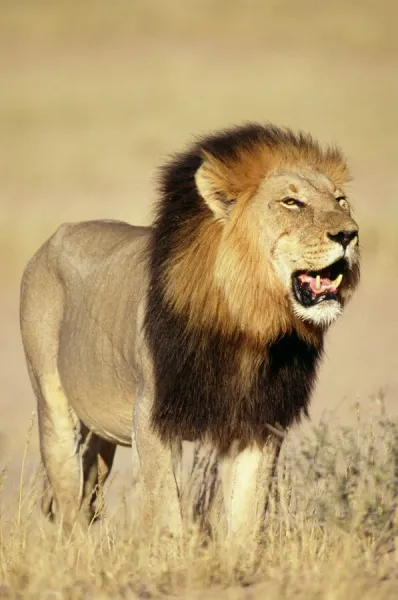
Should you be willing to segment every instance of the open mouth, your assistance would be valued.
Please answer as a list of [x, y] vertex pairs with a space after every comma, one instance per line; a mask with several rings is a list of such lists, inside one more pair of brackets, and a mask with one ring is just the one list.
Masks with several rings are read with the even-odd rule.
[[294, 294], [297, 301], [305, 307], [313, 306], [323, 301], [334, 300], [340, 301], [339, 293], [339, 289], [348, 266], [345, 259], [341, 259], [331, 265], [319, 271], [296, 271], [292, 276], [292, 285]]

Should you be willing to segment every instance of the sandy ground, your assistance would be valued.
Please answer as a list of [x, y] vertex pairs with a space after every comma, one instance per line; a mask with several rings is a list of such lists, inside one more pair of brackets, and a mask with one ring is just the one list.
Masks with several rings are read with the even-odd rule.
[[[352, 190], [364, 248], [363, 277], [359, 291], [339, 323], [330, 332], [311, 412], [314, 421], [324, 416], [353, 424], [357, 416], [356, 402], [366, 417], [378, 410], [377, 398], [382, 389], [389, 414], [398, 413], [398, 360], [396, 346], [398, 338], [397, 293], [398, 226], [396, 157], [398, 88], [396, 35], [388, 35], [394, 18], [392, 3], [366, 3], [357, 10], [339, 2], [319, 13], [303, 2], [300, 28], [294, 3], [283, 3], [284, 9], [262, 9], [258, 19], [249, 15], [241, 1], [234, 4], [220, 36], [215, 21], [220, 14], [196, 22], [191, 13], [179, 11], [177, 1], [169, 5], [180, 17], [180, 23], [149, 2], [142, 14], [136, 13], [132, 35], [126, 28], [121, 14], [107, 22], [104, 16], [92, 19], [83, 10], [72, 19], [65, 4], [55, 3], [46, 13], [8, 8], [1, 23], [0, 60], [2, 79], [0, 90], [0, 122], [2, 137], [0, 156], [0, 467], [7, 465], [9, 486], [16, 486], [29, 422], [35, 404], [24, 363], [18, 324], [19, 280], [24, 263], [43, 240], [63, 221], [102, 217], [122, 218], [137, 223], [147, 223], [155, 196], [154, 171], [167, 155], [198, 133], [251, 119], [274, 122], [311, 131], [323, 141], [341, 143], [355, 174]], [[119, 451], [115, 471], [129, 472], [129, 451]], [[37, 433], [35, 428], [29, 455], [29, 465], [38, 459]]]

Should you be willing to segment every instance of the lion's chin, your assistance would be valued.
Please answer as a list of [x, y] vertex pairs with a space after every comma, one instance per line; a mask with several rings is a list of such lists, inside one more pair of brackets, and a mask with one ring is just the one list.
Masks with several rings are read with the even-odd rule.
[[342, 306], [339, 300], [323, 300], [322, 302], [306, 307], [299, 303], [294, 298], [292, 302], [294, 314], [304, 321], [313, 323], [315, 325], [321, 327], [327, 327], [337, 320], [342, 313]]

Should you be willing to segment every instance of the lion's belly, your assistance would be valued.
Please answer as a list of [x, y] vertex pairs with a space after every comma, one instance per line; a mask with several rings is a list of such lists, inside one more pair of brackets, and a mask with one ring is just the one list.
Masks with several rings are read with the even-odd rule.
[[85, 358], [85, 348], [83, 347], [75, 357], [71, 356], [70, 352], [62, 351], [59, 356], [59, 372], [62, 385], [71, 406], [79, 419], [92, 431], [101, 437], [111, 442], [123, 445], [131, 445], [132, 427], [132, 418], [135, 389], [135, 382], [133, 377], [129, 383], [120, 377], [120, 373], [117, 363], [114, 359], [107, 360], [102, 353], [101, 357], [91, 354], [90, 358]]
[[107, 394], [101, 397], [85, 397], [68, 395], [69, 400], [79, 419], [92, 431], [102, 438], [116, 444], [127, 446], [131, 446], [132, 426], [132, 398], [129, 398], [116, 395], [115, 390], [109, 390]]

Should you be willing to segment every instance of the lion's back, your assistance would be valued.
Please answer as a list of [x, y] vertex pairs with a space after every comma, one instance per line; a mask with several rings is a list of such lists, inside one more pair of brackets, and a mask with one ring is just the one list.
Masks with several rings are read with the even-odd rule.
[[66, 223], [60, 226], [49, 242], [51, 254], [58, 263], [58, 268], [62, 271], [73, 271], [83, 277], [89, 274], [106, 260], [117, 252], [127, 248], [132, 250], [135, 244], [145, 240], [149, 236], [150, 228], [131, 225], [125, 222], [113, 220], [96, 220], [76, 223]]

